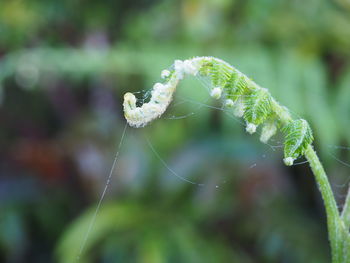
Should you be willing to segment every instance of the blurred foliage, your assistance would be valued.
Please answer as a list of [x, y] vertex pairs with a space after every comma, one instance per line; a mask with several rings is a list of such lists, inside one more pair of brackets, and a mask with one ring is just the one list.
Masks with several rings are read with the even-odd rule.
[[[334, 159], [349, 160], [349, 151], [338, 146], [349, 146], [350, 108], [350, 7], [347, 0], [292, 0], [221, 0], [153, 1], [147, 0], [125, 1], [98, 1], [11, 0], [0, 2], [0, 118], [2, 125], [0, 135], [0, 262], [73, 262], [77, 256], [102, 189], [125, 124], [121, 108], [123, 94], [127, 91], [138, 92], [138, 97], [147, 99], [147, 91], [159, 77], [160, 71], [177, 59], [203, 55], [217, 56], [226, 60], [266, 88], [295, 114], [309, 120], [315, 134], [315, 146], [320, 151], [340, 203], [347, 188], [349, 169]], [[282, 167], [280, 143], [278, 137], [270, 145], [261, 145], [255, 137], [248, 137], [240, 123], [226, 112], [209, 108], [222, 106], [208, 99], [207, 91], [196, 78], [183, 82], [171, 107], [164, 118], [141, 130], [128, 129], [108, 193], [81, 256], [81, 262], [330, 262], [323, 206], [307, 165], [288, 168]], [[187, 184], [172, 175], [147, 146], [147, 137], [164, 161], [178, 174], [196, 182], [204, 183], [203, 188]]]

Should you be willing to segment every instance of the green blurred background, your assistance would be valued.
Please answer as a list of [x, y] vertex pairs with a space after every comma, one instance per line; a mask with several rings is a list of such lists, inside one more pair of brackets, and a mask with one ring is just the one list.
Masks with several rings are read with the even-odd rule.
[[[146, 0], [121, 1], [104, 0], [1, 0], [0, 9], [0, 261], [6, 263], [29, 262], [75, 263], [105, 184], [125, 125], [122, 109], [122, 98], [126, 91], [137, 92], [138, 97], [147, 99], [149, 90], [160, 77], [161, 70], [170, 66], [174, 60], [203, 55], [220, 57], [235, 66], [266, 88], [296, 115], [309, 120], [314, 131], [316, 148], [324, 164], [341, 208], [349, 184], [350, 102], [350, 4], [349, 0], [210, 0], [166, 1]], [[248, 137], [241, 122], [230, 113], [219, 110], [221, 104], [208, 98], [208, 92], [195, 77], [182, 82], [173, 103], [163, 118], [142, 129], [127, 128], [115, 170], [105, 198], [78, 262], [139, 262], [144, 263], [173, 262], [251, 262], [316, 263], [330, 262], [324, 209], [321, 198], [307, 163], [285, 168], [282, 162], [281, 136], [277, 136], [268, 146], [258, 142], [258, 135]], [[205, 185], [199, 186], [187, 183], [174, 176], [151, 149], [147, 139], [166, 164], [180, 176]]]

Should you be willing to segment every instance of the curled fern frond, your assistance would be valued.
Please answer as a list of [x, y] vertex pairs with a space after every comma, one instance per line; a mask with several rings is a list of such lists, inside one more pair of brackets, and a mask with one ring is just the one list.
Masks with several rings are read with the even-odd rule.
[[136, 107], [136, 99], [134, 95], [130, 93], [125, 94], [124, 99], [124, 110], [126, 119], [131, 126], [138, 127], [142, 127], [163, 114], [170, 103], [179, 81], [188, 75], [209, 77], [213, 86], [209, 95], [216, 99], [224, 98], [224, 107], [232, 108], [233, 114], [238, 117], [243, 117], [247, 124], [246, 129], [248, 133], [254, 133], [259, 125], [263, 125], [261, 138], [261, 141], [266, 143], [277, 131], [277, 127], [282, 128], [286, 135], [285, 144], [285, 157], [284, 161], [286, 165], [292, 165], [295, 159], [302, 155], [307, 147], [311, 144], [313, 139], [311, 130], [308, 124], [305, 120], [299, 120], [293, 121], [287, 109], [279, 104], [271, 95], [268, 90], [261, 87], [238, 70], [222, 60], [212, 57], [196, 57], [191, 59], [182, 61], [176, 60], [171, 71], [167, 70], [162, 71], [161, 76], [164, 80], [164, 83], [156, 83], [153, 88], [152, 92], [152, 96], [149, 102], [144, 104], [140, 107]]

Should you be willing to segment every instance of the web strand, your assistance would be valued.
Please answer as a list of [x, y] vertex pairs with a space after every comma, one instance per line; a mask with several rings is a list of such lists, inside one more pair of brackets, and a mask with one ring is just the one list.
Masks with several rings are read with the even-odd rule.
[[350, 164], [347, 163], [341, 160], [331, 153], [329, 153], [330, 157], [331, 155], [332, 157], [333, 158], [340, 163], [350, 168]]
[[79, 261], [84, 249], [89, 236], [94, 225], [97, 217], [97, 215], [101, 207], [103, 201], [106, 194], [111, 181], [111, 178], [113, 174], [114, 170], [116, 166], [120, 151], [126, 132], [127, 127], [127, 123], [126, 123], [122, 133], [122, 135], [118, 145], [116, 154], [115, 155], [113, 163], [111, 168], [104, 188], [92, 218], [89, 224], [88, 229], [84, 237], [84, 239], [80, 247], [80, 249], [77, 258], [77, 262]]
[[179, 179], [188, 183], [199, 186], [204, 186], [204, 184], [194, 182], [183, 177], [179, 175], [171, 168], [167, 165], [167, 164], [160, 156], [151, 143], [149, 139], [145, 136], [146, 142], [147, 140], [148, 145], [157, 158], [158, 158], [165, 168], [172, 174]]

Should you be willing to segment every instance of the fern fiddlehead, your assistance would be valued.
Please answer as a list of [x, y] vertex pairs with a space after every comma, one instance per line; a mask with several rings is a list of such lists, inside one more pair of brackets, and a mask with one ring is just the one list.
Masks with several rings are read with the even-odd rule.
[[314, 173], [326, 207], [329, 236], [332, 252], [332, 263], [350, 262], [350, 259], [346, 258], [344, 252], [350, 248], [344, 237], [349, 240], [348, 230], [342, 228], [343, 222], [340, 217], [330, 184], [321, 164], [312, 146], [313, 136], [311, 129], [307, 121], [303, 119], [293, 119], [287, 108], [280, 105], [271, 95], [267, 89], [261, 87], [238, 70], [221, 59], [210, 57], [196, 57], [184, 61], [176, 60], [171, 70], [163, 70], [161, 76], [165, 82], [154, 84], [150, 101], [139, 107], [136, 106], [136, 97], [131, 93], [125, 93], [124, 98], [124, 114], [127, 121], [132, 127], [143, 127], [153, 120], [159, 117], [165, 112], [171, 101], [179, 81], [188, 75], [209, 77], [213, 86], [210, 92], [210, 96], [216, 99], [224, 98], [224, 106], [232, 110], [234, 115], [243, 118], [246, 124], [246, 131], [251, 134], [255, 133], [258, 127], [262, 125], [260, 140], [265, 143], [280, 130], [285, 135], [284, 144], [284, 163], [290, 167], [298, 157], [305, 155]]
[[130, 93], [126, 93], [124, 97], [124, 110], [126, 119], [131, 126], [138, 127], [142, 127], [163, 114], [170, 103], [174, 92], [180, 80], [187, 75], [197, 75], [209, 77], [213, 86], [210, 94], [213, 98], [218, 99], [224, 97], [225, 101], [225, 106], [233, 109], [234, 114], [238, 117], [243, 117], [247, 125], [246, 128], [247, 132], [254, 133], [259, 125], [264, 124], [261, 141], [266, 143], [274, 135], [278, 128], [286, 131], [285, 150], [285, 160], [286, 165], [292, 165], [295, 159], [303, 155], [307, 147], [312, 143], [313, 139], [312, 133], [308, 123], [303, 119], [293, 121], [288, 111], [277, 103], [272, 97], [268, 90], [259, 86], [242, 73], [222, 60], [211, 57], [197, 57], [192, 59], [183, 61], [176, 60], [174, 64], [174, 69], [170, 71], [163, 71], [161, 75], [165, 79], [165, 83], [156, 83], [153, 88], [152, 92], [152, 96], [149, 102], [144, 104], [140, 107], [136, 107], [136, 97]]

